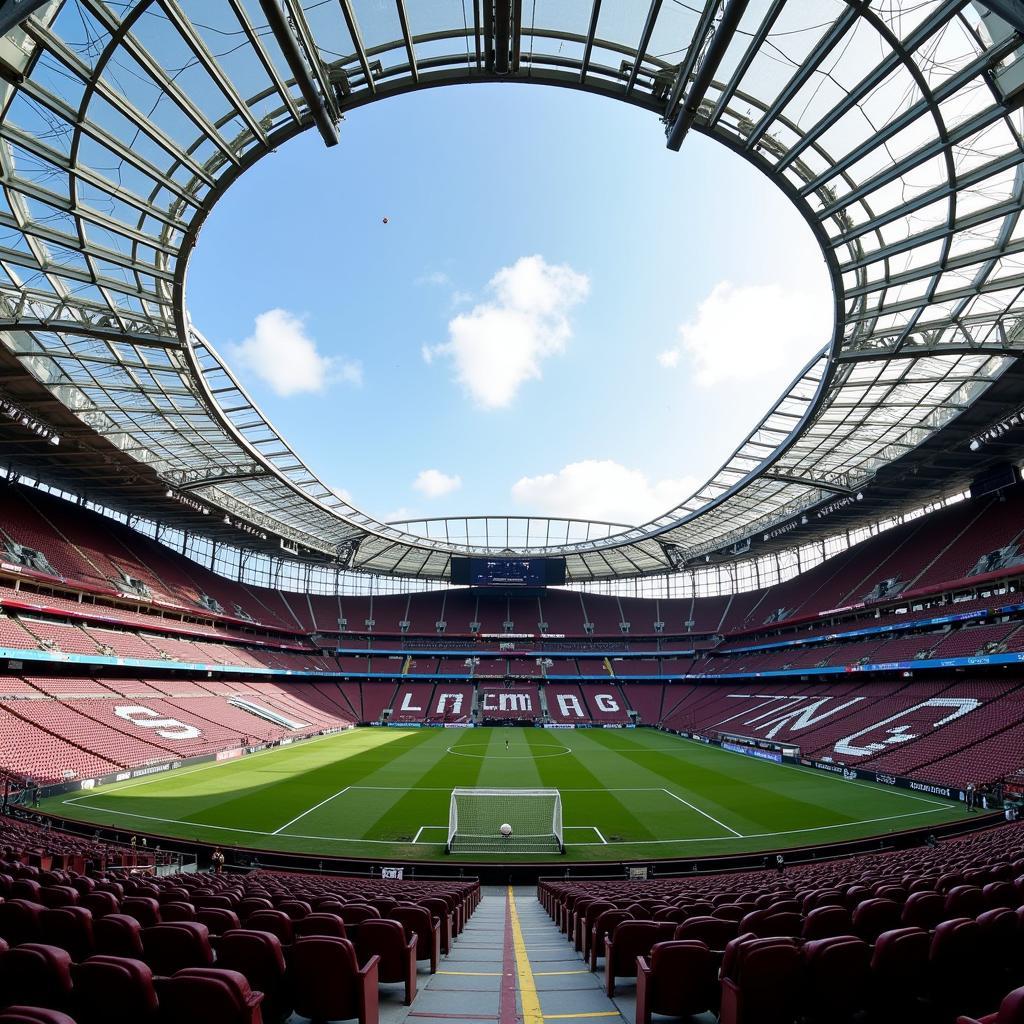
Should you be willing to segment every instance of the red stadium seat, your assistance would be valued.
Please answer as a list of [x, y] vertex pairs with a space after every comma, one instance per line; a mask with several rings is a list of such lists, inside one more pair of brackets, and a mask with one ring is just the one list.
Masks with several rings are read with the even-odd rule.
[[404, 987], [404, 1005], [409, 1006], [415, 997], [417, 984], [416, 955], [416, 937], [407, 939], [402, 924], [397, 921], [386, 919], [368, 919], [360, 923], [356, 940], [356, 947], [360, 960], [366, 962], [375, 957], [378, 961], [378, 984], [401, 983]]
[[704, 943], [692, 940], [658, 942], [651, 948], [650, 959], [640, 956], [637, 963], [636, 1024], [651, 1024], [652, 1013], [675, 1017], [687, 1017], [716, 1010], [719, 1002], [719, 990], [717, 976], [717, 958]]
[[143, 962], [135, 959], [97, 955], [73, 967], [75, 1015], [80, 1024], [144, 1024], [156, 1021], [158, 1016], [158, 1002], [151, 969]]
[[254, 992], [244, 976], [234, 971], [210, 968], [188, 968], [177, 972], [173, 977], [161, 980], [159, 984], [159, 997], [161, 1016], [164, 1020], [188, 1022], [188, 1024], [262, 1024], [260, 1009], [262, 993]]
[[0, 959], [0, 1006], [23, 1005], [37, 1006], [62, 1011], [69, 1009], [72, 995], [71, 958], [64, 949], [36, 943], [26, 943], [8, 950]]
[[349, 940], [330, 937], [306, 937], [297, 941], [293, 947], [288, 975], [292, 1003], [296, 1013], [313, 1021], [358, 1020], [360, 1024], [378, 1024], [379, 1012], [378, 979], [377, 975], [378, 959], [374, 956], [361, 967], [357, 962], [355, 948]]
[[227, 932], [220, 936], [217, 952], [217, 963], [219, 967], [236, 971], [244, 975], [253, 989], [264, 993], [264, 1001], [261, 1008], [265, 1024], [274, 1024], [290, 1014], [291, 1006], [286, 983], [286, 963], [281, 943], [276, 936], [268, 932], [241, 929]]

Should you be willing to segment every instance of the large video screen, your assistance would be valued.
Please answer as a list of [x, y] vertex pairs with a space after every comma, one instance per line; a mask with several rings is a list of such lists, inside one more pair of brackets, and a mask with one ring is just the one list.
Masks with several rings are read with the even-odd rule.
[[486, 587], [540, 587], [565, 584], [565, 560], [555, 558], [502, 558], [452, 557], [452, 584]]

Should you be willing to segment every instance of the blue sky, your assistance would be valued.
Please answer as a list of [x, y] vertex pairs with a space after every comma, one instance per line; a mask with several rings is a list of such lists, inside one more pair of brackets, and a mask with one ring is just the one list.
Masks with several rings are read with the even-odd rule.
[[430, 90], [377, 103], [347, 115], [338, 148], [325, 150], [317, 133], [309, 131], [257, 165], [224, 198], [201, 233], [189, 274], [188, 300], [193, 320], [221, 353], [271, 420], [316, 472], [367, 512], [383, 518], [482, 513], [540, 513], [639, 522], [681, 500], [719, 465], [831, 331], [830, 295], [823, 261], [809, 230], [787, 201], [753, 168], [723, 147], [695, 134], [676, 155], [665, 150], [660, 122], [644, 110], [565, 90], [502, 83]]

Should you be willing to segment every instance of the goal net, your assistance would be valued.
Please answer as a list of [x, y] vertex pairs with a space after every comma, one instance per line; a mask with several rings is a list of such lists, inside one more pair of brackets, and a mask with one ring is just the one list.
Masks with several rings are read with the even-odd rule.
[[456, 788], [451, 793], [446, 852], [462, 854], [553, 854], [564, 853], [561, 800], [559, 791], [552, 789], [492, 789]]

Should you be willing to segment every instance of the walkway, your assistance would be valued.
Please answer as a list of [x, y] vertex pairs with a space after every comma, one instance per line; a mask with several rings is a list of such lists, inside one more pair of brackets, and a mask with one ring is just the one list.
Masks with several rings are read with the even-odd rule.
[[481, 903], [435, 975], [420, 974], [420, 990], [411, 1008], [400, 1007], [389, 997], [382, 998], [381, 1024], [426, 1024], [457, 1021], [463, 1024], [541, 1024], [553, 1021], [634, 1024], [634, 984], [623, 979], [624, 994], [610, 1001], [603, 992], [603, 974], [592, 974], [538, 903], [534, 887], [484, 887]]

